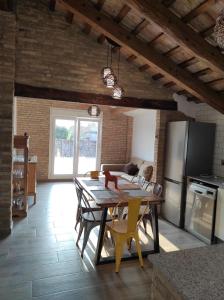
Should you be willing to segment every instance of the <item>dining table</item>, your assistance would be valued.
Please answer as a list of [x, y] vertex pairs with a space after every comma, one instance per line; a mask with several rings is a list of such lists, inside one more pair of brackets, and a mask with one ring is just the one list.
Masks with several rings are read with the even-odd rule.
[[[113, 182], [109, 183], [108, 188], [105, 185], [105, 180], [104, 176], [101, 176], [97, 179], [92, 179], [89, 177], [76, 177], [76, 178], [85, 191], [89, 194], [91, 198], [95, 201], [96, 205], [102, 208], [102, 214], [98, 237], [96, 250], [95, 255], [95, 265], [103, 264], [112, 262], [116, 261], [114, 257], [106, 257], [102, 258], [101, 255], [104, 239], [104, 235], [107, 217], [109, 208], [113, 208], [117, 206], [117, 205], [125, 207], [128, 206], [128, 201], [137, 197], [141, 197], [141, 205], [148, 205], [150, 209], [151, 217], [151, 222], [153, 238], [153, 249], [142, 251], [142, 256], [145, 257], [150, 254], [159, 253], [160, 249], [159, 242], [158, 210], [157, 207], [164, 202], [163, 198], [156, 195], [151, 192], [146, 191], [142, 189], [140, 184], [136, 183], [131, 183], [123, 178], [118, 178], [118, 189], [115, 189]], [[138, 258], [137, 253], [132, 253], [128, 256], [122, 257], [122, 260], [130, 260]]]

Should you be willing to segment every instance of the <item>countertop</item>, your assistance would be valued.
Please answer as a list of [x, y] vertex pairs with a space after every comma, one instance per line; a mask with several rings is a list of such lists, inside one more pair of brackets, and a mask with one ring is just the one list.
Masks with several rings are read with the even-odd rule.
[[162, 254], [149, 255], [148, 259], [152, 263], [154, 268], [163, 276], [171, 287], [180, 295], [181, 299], [192, 300], [224, 300], [224, 244], [218, 244], [220, 245], [215, 245], [179, 251]]
[[223, 177], [215, 176], [206, 176], [208, 177], [200, 176], [190, 176], [187, 178], [191, 178], [194, 179], [199, 180], [206, 183], [211, 184], [218, 187], [223, 188], [224, 188], [224, 179]]

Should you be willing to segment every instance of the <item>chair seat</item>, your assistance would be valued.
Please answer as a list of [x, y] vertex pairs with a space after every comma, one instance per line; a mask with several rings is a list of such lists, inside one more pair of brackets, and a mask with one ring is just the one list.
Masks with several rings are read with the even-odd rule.
[[127, 226], [128, 224], [126, 219], [122, 220], [115, 220], [107, 223], [107, 225], [108, 229], [113, 231], [117, 233], [124, 234], [128, 233], [127, 232]]
[[[92, 222], [101, 222], [102, 214], [102, 210], [100, 211], [93, 211], [92, 213], [90, 212], [83, 213], [82, 216], [85, 221]], [[107, 220], [105, 221], [111, 221], [111, 217], [109, 216], [107, 216]], [[94, 218], [93, 216], [94, 214]]]
[[82, 210], [85, 212], [94, 211], [102, 211], [102, 207], [101, 209], [100, 207], [96, 205], [95, 201], [89, 201], [90, 208], [87, 208], [84, 204], [83, 202], [82, 206]]

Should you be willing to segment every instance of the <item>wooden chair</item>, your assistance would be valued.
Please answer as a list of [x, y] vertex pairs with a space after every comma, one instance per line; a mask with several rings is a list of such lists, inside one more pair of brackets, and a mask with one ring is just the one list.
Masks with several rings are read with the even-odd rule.
[[81, 211], [85, 212], [94, 211], [102, 211], [100, 210], [102, 209], [97, 206], [96, 205], [92, 198], [86, 194], [85, 197], [87, 201], [89, 201], [87, 206], [83, 201], [83, 199], [82, 197], [84, 192], [83, 188], [80, 184], [78, 180], [75, 178], [74, 177], [73, 181], [75, 185], [77, 198], [78, 202], [76, 215], [76, 219], [75, 230], [77, 229], [77, 225], [81, 222]]
[[[136, 248], [138, 253], [140, 264], [143, 268], [143, 262], [140, 245], [139, 241], [138, 228], [139, 221], [138, 221], [140, 205], [141, 205], [141, 198], [131, 198], [128, 202], [128, 214], [126, 219], [112, 218], [114, 219], [106, 224], [106, 229], [110, 231], [111, 235], [113, 238], [115, 245], [115, 258], [116, 262], [115, 271], [117, 273], [119, 272], [122, 253], [124, 244], [127, 243], [129, 248], [131, 239], [135, 239], [136, 244]], [[114, 208], [119, 210], [120, 203]]]

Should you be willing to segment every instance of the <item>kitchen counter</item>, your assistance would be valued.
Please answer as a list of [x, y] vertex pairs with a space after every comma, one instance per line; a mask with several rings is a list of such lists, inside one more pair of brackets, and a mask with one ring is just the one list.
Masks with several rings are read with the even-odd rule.
[[186, 250], [154, 255], [150, 255], [149, 260], [153, 265], [153, 279], [152, 292], [153, 294], [152, 299], [158, 299], [163, 300], [167, 299], [172, 300], [224, 300], [224, 244], [210, 246]]
[[223, 177], [215, 176], [206, 176], [208, 177], [200, 176], [190, 176], [187, 178], [191, 179], [195, 179], [212, 185], [222, 188], [224, 188], [224, 179]]

